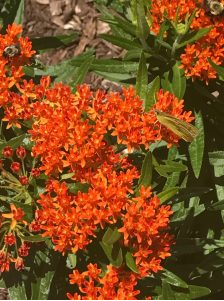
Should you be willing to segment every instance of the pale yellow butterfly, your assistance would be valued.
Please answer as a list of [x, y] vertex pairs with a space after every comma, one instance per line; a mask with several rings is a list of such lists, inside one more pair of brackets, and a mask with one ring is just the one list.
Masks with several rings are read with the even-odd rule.
[[158, 120], [162, 125], [166, 127], [179, 137], [183, 139], [187, 142], [190, 142], [194, 140], [197, 136], [199, 132], [199, 131], [195, 126], [184, 121], [167, 113], [163, 112], [159, 110], [155, 109], [155, 112]]

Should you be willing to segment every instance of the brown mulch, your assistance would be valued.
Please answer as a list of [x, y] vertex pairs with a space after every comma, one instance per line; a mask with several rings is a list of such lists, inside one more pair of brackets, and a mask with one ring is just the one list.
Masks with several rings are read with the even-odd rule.
[[7, 289], [3, 288], [0, 288], [0, 300], [9, 300], [9, 298]]
[[[41, 60], [44, 64], [53, 65], [65, 59], [71, 58], [82, 53], [88, 48], [95, 49], [96, 57], [99, 58], [113, 58], [121, 56], [121, 49], [99, 38], [99, 34], [105, 33], [109, 33], [110, 29], [108, 25], [99, 19], [100, 15], [94, 7], [94, 0], [25, 0], [25, 7], [24, 34], [30, 37], [39, 37], [52, 36], [64, 34], [70, 34], [77, 31], [80, 35], [77, 41], [76, 41], [71, 45], [47, 52], [41, 55]], [[91, 72], [87, 77], [86, 81], [97, 87], [103, 84], [108, 87], [108, 81], [103, 80]], [[109, 82], [109, 88], [111, 85]]]

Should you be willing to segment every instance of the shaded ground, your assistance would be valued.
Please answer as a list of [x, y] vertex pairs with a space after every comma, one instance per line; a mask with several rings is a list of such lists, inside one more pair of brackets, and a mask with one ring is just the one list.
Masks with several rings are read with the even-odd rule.
[[[30, 37], [38, 37], [51, 36], [63, 34], [70, 34], [75, 31], [79, 33], [80, 35], [79, 39], [70, 46], [48, 52], [41, 55], [41, 61], [47, 65], [56, 64], [62, 60], [70, 58], [80, 54], [89, 48], [94, 48], [96, 52], [96, 57], [105, 57], [103, 58], [119, 57], [121, 53], [121, 49], [104, 41], [98, 37], [100, 34], [109, 32], [109, 26], [105, 23], [99, 20], [99, 14], [94, 7], [94, 0], [25, 0], [25, 10], [24, 33]], [[101, 85], [108, 87], [108, 81], [103, 80], [94, 74], [89, 74], [86, 81], [97, 87]]]

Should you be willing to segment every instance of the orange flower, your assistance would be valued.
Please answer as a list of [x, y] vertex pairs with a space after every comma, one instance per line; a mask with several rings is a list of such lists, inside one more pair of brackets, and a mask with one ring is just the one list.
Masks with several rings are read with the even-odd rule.
[[[191, 30], [198, 30], [202, 28], [212, 27], [208, 34], [207, 34], [193, 44], [185, 46], [185, 52], [181, 56], [182, 67], [184, 68], [186, 76], [191, 77], [193, 80], [198, 79], [206, 81], [207, 84], [209, 80], [217, 77], [217, 73], [209, 63], [208, 61], [208, 57], [217, 65], [224, 65], [224, 19], [223, 15], [217, 16], [208, 13], [203, 0], [175, 0], [171, 1], [167, 0], [152, 0], [151, 13], [153, 21], [152, 25], [152, 29], [155, 33], [159, 33], [160, 26], [164, 19], [165, 13], [166, 12], [168, 18], [173, 21], [178, 17], [178, 23], [184, 21], [187, 15], [192, 15], [195, 10], [197, 10], [191, 26]], [[224, 6], [224, 0], [221, 1]]]
[[80, 291], [82, 295], [76, 294], [72, 295], [68, 292], [67, 297], [71, 300], [136, 300], [136, 296], [141, 292], [138, 290], [133, 290], [137, 284], [137, 275], [132, 272], [127, 272], [122, 268], [118, 269], [109, 265], [107, 266], [107, 270], [104, 276], [100, 276], [101, 270], [97, 268], [97, 264], [90, 264], [87, 266], [88, 270], [80, 274], [78, 270], [74, 270], [72, 274], [69, 275], [71, 284], [77, 284]]
[[10, 205], [11, 213], [2, 213], [2, 216], [5, 218], [13, 220], [11, 222], [10, 229], [13, 230], [16, 228], [17, 222], [24, 222], [22, 223], [27, 224], [26, 221], [23, 220], [24, 213], [22, 209], [20, 208], [16, 208], [14, 204], [12, 202]]
[[172, 241], [172, 237], [163, 230], [168, 230], [169, 217], [172, 213], [170, 206], [160, 206], [160, 201], [156, 196], [152, 196], [151, 188], [145, 189], [143, 185], [140, 190], [140, 196], [129, 200], [129, 202], [126, 206], [126, 212], [123, 218], [123, 227], [119, 229], [119, 232], [123, 233], [125, 246], [130, 247], [133, 251], [133, 256], [135, 257], [137, 266], [140, 274], [143, 277], [152, 272], [155, 273], [162, 269], [161, 261], [172, 254], [169, 252]]
[[[38, 202], [42, 207], [36, 213], [36, 221], [40, 224], [40, 228], [44, 231], [43, 236], [51, 237], [52, 241], [55, 245], [55, 249], [63, 253], [69, 250], [75, 252], [79, 249], [83, 249], [92, 241], [92, 237], [96, 236], [95, 232], [98, 226], [104, 228], [106, 224], [114, 224], [121, 215], [122, 210], [128, 200], [126, 195], [132, 191], [133, 180], [139, 176], [135, 168], [130, 169], [117, 173], [114, 171], [112, 166], [105, 164], [89, 179], [91, 187], [87, 193], [79, 191], [77, 196], [70, 193], [66, 184], [53, 181], [47, 187], [47, 194], [41, 196]], [[53, 191], [56, 197], [51, 197]]]
[[[147, 113], [143, 111], [142, 102], [136, 94], [132, 87], [128, 89], [123, 89], [123, 94], [115, 93], [106, 94], [106, 92], [100, 90], [93, 94], [87, 85], [78, 87], [78, 91], [74, 96], [71, 92], [70, 88], [61, 84], [57, 84], [50, 89], [40, 85], [38, 89], [43, 97], [41, 102], [37, 101], [31, 105], [31, 111], [34, 118], [34, 123], [31, 130], [29, 131], [35, 144], [32, 150], [33, 156], [40, 156], [42, 163], [41, 169], [47, 174], [56, 174], [61, 173], [64, 168], [69, 168], [70, 171], [75, 173], [73, 179], [79, 181], [85, 178], [85, 173], [90, 170], [94, 171], [104, 161], [109, 159], [108, 155], [112, 154], [111, 147], [104, 137], [110, 132], [112, 137], [116, 138], [118, 144], [126, 145], [129, 150], [143, 145], [147, 148], [150, 143], [161, 139], [161, 135], [170, 145], [178, 143], [179, 137], [175, 136], [172, 132], [163, 128], [162, 133], [160, 127], [156, 126], [157, 120], [153, 109]], [[183, 113], [183, 101], [179, 101], [170, 92], [158, 92], [158, 101], [155, 107], [160, 110], [167, 111], [179, 118], [189, 122], [193, 119], [190, 115], [190, 113]]]
[[8, 254], [9, 253], [7, 253], [2, 250], [0, 250], [0, 271], [1, 273], [5, 271], [9, 271], [10, 263], [10, 258]]

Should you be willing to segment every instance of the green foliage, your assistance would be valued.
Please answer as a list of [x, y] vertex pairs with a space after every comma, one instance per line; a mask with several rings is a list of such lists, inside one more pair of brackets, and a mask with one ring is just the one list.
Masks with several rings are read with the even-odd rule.
[[200, 174], [200, 172], [202, 165], [204, 150], [204, 128], [203, 123], [202, 116], [200, 113], [195, 115], [196, 117], [195, 125], [199, 130], [199, 134], [189, 146], [189, 153], [192, 167], [196, 178], [198, 178]]
[[[224, 67], [216, 64], [208, 57], [208, 62], [217, 71], [219, 78], [214, 80], [208, 85], [186, 78], [180, 62], [180, 56], [185, 46], [201, 39], [210, 31], [210, 27], [192, 31], [190, 28], [195, 12], [183, 22], [164, 20], [157, 36], [150, 30], [150, 15], [145, 1], [95, 0], [102, 20], [110, 25], [112, 33], [99, 36], [104, 40], [122, 48], [124, 52], [123, 57], [116, 59], [96, 59], [93, 50], [88, 50], [84, 53], [53, 66], [42, 66], [37, 62], [23, 68], [26, 76], [35, 80], [44, 75], [51, 75], [54, 81], [67, 83], [74, 89], [75, 85], [83, 83], [88, 73], [92, 72], [107, 79], [125, 85], [135, 85], [137, 93], [143, 101], [143, 109], [148, 112], [156, 102], [156, 95], [160, 88], [173, 94], [179, 99], [184, 98], [186, 108], [196, 113], [195, 125], [199, 130], [199, 135], [189, 146], [184, 142], [180, 142], [178, 149], [174, 146], [168, 150], [165, 141], [151, 144], [149, 150], [134, 151], [129, 157], [135, 161], [141, 175], [139, 181], [135, 183], [135, 195], [139, 195], [139, 190], [142, 185], [146, 187], [151, 186], [160, 199], [161, 203], [172, 206], [171, 231], [176, 242], [171, 251], [172, 256], [166, 260], [165, 269], [157, 274], [148, 276], [139, 283], [142, 298], [151, 294], [154, 300], [217, 298], [223, 297], [224, 293], [223, 283], [224, 279], [223, 264], [224, 235], [223, 231], [224, 215], [224, 148], [223, 89]], [[24, 241], [38, 242], [40, 247], [33, 250], [28, 269], [21, 274], [15, 273], [12, 278], [7, 275], [2, 283], [8, 288], [11, 300], [21, 299], [25, 300], [63, 298], [68, 290], [68, 274], [76, 268], [82, 271], [92, 258], [104, 267], [109, 263], [116, 267], [126, 266], [128, 270], [139, 273], [132, 252], [119, 244], [122, 235], [118, 230], [120, 226], [111, 225], [99, 231], [100, 242], [93, 241], [83, 255], [70, 253], [63, 258], [53, 251], [47, 239], [37, 235], [23, 237]], [[0, 4], [0, 17], [4, 32], [8, 24], [14, 21], [22, 23], [24, 10], [24, 1], [8, 0]], [[32, 39], [34, 49], [42, 53], [55, 48], [69, 45], [78, 39], [78, 33], [67, 35]], [[12, 201], [16, 206], [20, 200], [20, 207], [26, 212], [28, 221], [33, 219], [31, 201], [45, 191], [40, 179], [32, 181], [32, 195], [22, 195], [20, 199]], [[15, 149], [22, 144], [28, 149], [33, 148], [29, 135], [17, 131], [16, 137], [1, 137], [0, 146], [0, 157], [4, 146], [10, 146]], [[87, 192], [90, 187], [87, 183], [72, 182], [73, 173], [64, 173], [59, 180], [67, 182], [70, 192], [76, 194], [80, 191]], [[11, 201], [10, 196], [3, 194], [0, 197], [8, 207]], [[1, 211], [5, 210], [2, 206]]]

